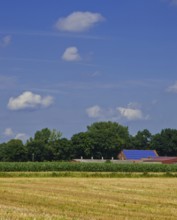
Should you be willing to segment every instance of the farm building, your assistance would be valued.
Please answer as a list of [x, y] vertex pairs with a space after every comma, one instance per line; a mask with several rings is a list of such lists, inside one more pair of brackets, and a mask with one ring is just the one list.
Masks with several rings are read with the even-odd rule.
[[132, 161], [139, 162], [137, 161], [146, 162], [156, 162], [166, 164], [170, 164], [177, 163], [177, 157], [163, 157], [159, 156], [155, 150], [123, 150], [119, 153], [118, 158], [120, 160]]
[[122, 150], [118, 156], [119, 159], [122, 160], [138, 160], [147, 159], [154, 158], [158, 157], [158, 155], [156, 151], [154, 150]]
[[163, 164], [173, 164], [177, 163], [177, 157], [160, 157], [161, 156], [158, 157], [149, 159], [145, 160], [147, 159], [143, 160], [143, 162], [159, 162]]

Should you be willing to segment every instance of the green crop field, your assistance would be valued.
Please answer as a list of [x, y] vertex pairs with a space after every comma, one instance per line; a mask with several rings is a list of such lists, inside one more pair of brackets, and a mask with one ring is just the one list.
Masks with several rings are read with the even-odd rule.
[[25, 219], [23, 220], [33, 219], [37, 220], [42, 219], [81, 220], [140, 220], [138, 219], [170, 220], [177, 219], [177, 178], [90, 178], [69, 177], [51, 178], [37, 178], [17, 177], [9, 178], [0, 178], [0, 219], [4, 220], [9, 219], [7, 220]]
[[128, 164], [106, 163], [86, 163], [66, 162], [0, 162], [0, 172], [33, 172], [60, 171], [81, 172], [177, 172], [177, 164], [168, 165], [162, 164], [144, 164], [140, 163]]

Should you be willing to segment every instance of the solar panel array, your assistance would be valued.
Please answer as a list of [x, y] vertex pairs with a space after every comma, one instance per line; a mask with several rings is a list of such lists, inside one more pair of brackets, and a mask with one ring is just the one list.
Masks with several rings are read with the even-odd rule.
[[123, 152], [127, 160], [139, 160], [145, 158], [152, 158], [157, 157], [157, 156], [154, 150], [123, 150]]

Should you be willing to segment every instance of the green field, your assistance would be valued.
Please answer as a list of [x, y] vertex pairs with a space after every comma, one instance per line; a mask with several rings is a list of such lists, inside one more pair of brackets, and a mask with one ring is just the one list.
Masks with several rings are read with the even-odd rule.
[[126, 164], [118, 163], [110, 163], [112, 162], [104, 163], [88, 163], [66, 162], [0, 162], [0, 172], [45, 172], [50, 171], [57, 172], [61, 171], [66, 172], [115, 172], [130, 172], [163, 172], [177, 172], [177, 164], [173, 164], [169, 165], [165, 164], [161, 164], [141, 163]]
[[4, 220], [29, 219], [67, 219], [71, 219], [75, 220], [79, 219], [86, 220], [127, 220], [152, 219], [177, 220], [177, 178], [91, 178], [78, 178], [73, 177], [47, 178], [29, 178], [24, 177], [18, 178], [12, 177], [14, 178], [0, 178], [0, 219]]

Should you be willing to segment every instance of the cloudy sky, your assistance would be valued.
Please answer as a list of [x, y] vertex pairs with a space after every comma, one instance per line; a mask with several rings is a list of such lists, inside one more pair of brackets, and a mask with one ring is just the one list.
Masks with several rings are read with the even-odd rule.
[[28, 1], [20, 0], [1, 0], [0, 15], [0, 117], [0, 142], [15, 138], [25, 139], [33, 135], [37, 130], [47, 127], [51, 129], [56, 129], [62, 132], [64, 137], [70, 138], [73, 134], [86, 130], [86, 126], [94, 122], [112, 120], [129, 127], [129, 131], [133, 136], [139, 130], [147, 128], [153, 134], [159, 132], [164, 128], [177, 128], [177, 0], [171, 0], [93, 0], [74, 0], [70, 1], [62, 0], [32, 0]]

